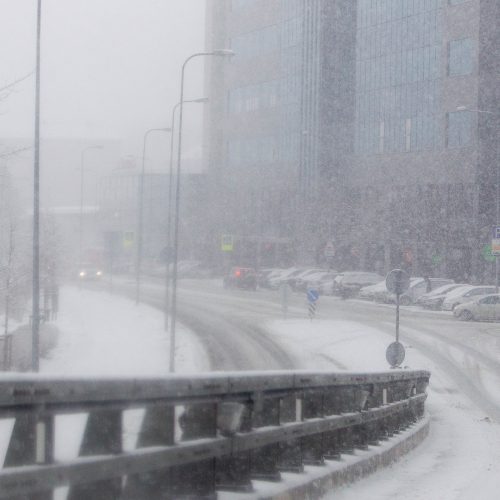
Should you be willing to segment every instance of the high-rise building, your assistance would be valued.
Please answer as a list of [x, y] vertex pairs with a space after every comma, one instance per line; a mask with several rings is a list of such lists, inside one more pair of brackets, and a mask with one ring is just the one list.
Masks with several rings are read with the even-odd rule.
[[325, 244], [335, 248], [334, 266], [384, 271], [403, 264], [415, 274], [444, 274], [457, 279], [490, 280], [493, 265], [487, 249], [492, 225], [497, 222], [500, 164], [498, 138], [499, 126], [500, 36], [498, 31], [500, 6], [495, 0], [207, 0], [207, 48], [230, 47], [237, 53], [230, 64], [214, 59], [207, 67], [207, 86], [211, 101], [205, 121], [209, 171], [220, 196], [219, 231], [244, 237], [289, 238], [296, 258], [322, 260]]

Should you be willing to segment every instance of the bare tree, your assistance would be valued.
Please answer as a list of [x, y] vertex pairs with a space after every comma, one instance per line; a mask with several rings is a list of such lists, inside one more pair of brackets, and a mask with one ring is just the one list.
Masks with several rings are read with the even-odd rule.
[[[35, 73], [32, 71], [23, 76], [1, 86], [0, 87], [0, 102], [5, 100], [14, 92], [15, 92], [18, 85], [29, 78]], [[14, 147], [12, 148], [7, 148], [0, 152], [0, 160], [8, 158], [16, 155], [22, 152], [33, 149], [30, 147]]]

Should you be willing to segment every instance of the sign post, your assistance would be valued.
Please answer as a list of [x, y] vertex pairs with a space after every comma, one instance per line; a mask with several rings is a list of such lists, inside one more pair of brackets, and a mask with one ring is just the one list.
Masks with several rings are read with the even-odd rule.
[[500, 227], [498, 225], [493, 227], [492, 241], [491, 246], [491, 253], [495, 258], [495, 270], [496, 280], [495, 278], [496, 293], [500, 292], [499, 291], [499, 263], [498, 258], [500, 254]]
[[329, 241], [326, 245], [324, 249], [324, 255], [327, 260], [329, 268], [331, 269], [332, 267], [332, 259], [335, 257], [336, 251], [335, 247], [332, 241]]
[[386, 286], [388, 291], [396, 295], [396, 341], [388, 346], [386, 353], [386, 358], [393, 369], [398, 366], [403, 362], [405, 354], [404, 347], [399, 341], [399, 321], [400, 295], [404, 293], [409, 288], [410, 278], [408, 274], [404, 270], [396, 269], [389, 272], [386, 278]]
[[308, 289], [307, 292], [308, 308], [308, 312], [311, 322], [313, 318], [314, 318], [316, 310], [316, 303], [319, 297], [319, 293], [317, 290], [313, 289]]

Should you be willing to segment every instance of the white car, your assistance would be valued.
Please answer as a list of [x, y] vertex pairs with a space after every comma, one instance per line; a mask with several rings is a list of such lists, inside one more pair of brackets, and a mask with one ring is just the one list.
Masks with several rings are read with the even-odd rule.
[[[400, 295], [400, 305], [409, 305], [415, 303], [418, 298], [425, 293], [429, 286], [429, 284], [425, 278], [420, 277], [410, 278], [410, 285], [407, 291]], [[444, 285], [449, 285], [453, 284], [453, 280], [445, 278], [429, 278], [430, 286], [431, 290], [441, 287]], [[386, 302], [396, 303], [396, 296], [389, 292], [386, 298]]]
[[417, 304], [427, 309], [439, 310], [444, 300], [448, 294], [457, 289], [461, 287], [468, 286], [467, 284], [447, 284], [439, 287], [431, 291], [420, 296], [416, 301]]
[[459, 305], [463, 303], [469, 302], [482, 295], [493, 294], [496, 290], [494, 286], [478, 286], [468, 285], [454, 290], [447, 295], [442, 304], [442, 310], [448, 311], [452, 311]]
[[500, 320], [500, 294], [492, 294], [490, 295], [482, 296], [470, 302], [467, 302], [456, 306], [453, 312], [454, 316], [461, 320], [468, 321], [472, 320], [485, 321], [495, 321]]
[[387, 281], [383, 280], [373, 285], [369, 285], [362, 288], [359, 293], [359, 298], [369, 300], [375, 300], [377, 294], [381, 293], [385, 293], [387, 290], [386, 286], [386, 282]]

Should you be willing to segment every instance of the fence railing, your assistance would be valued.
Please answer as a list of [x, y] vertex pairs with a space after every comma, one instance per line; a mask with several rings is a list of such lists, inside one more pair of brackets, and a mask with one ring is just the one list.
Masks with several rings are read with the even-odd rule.
[[[321, 464], [326, 459], [335, 459], [355, 448], [364, 448], [400, 431], [418, 420], [424, 413], [425, 392], [430, 374], [425, 371], [395, 371], [379, 373], [239, 372], [168, 377], [160, 379], [67, 379], [25, 375], [0, 378], [0, 420], [14, 419], [3, 467], [0, 471], [0, 498], [16, 499], [36, 494], [37, 500], [52, 498], [54, 489], [61, 486], [69, 486], [68, 500], [159, 498], [216, 498], [217, 490], [252, 491], [252, 478], [279, 481], [281, 471], [301, 472], [305, 464]], [[57, 456], [55, 443], [62, 443], [74, 431], [62, 415], [84, 414], [86, 421], [77, 458], [62, 460]], [[126, 417], [132, 409], [144, 409], [143, 414], [135, 412], [137, 423], [135, 432]], [[125, 441], [132, 438], [137, 442], [127, 448]]]

